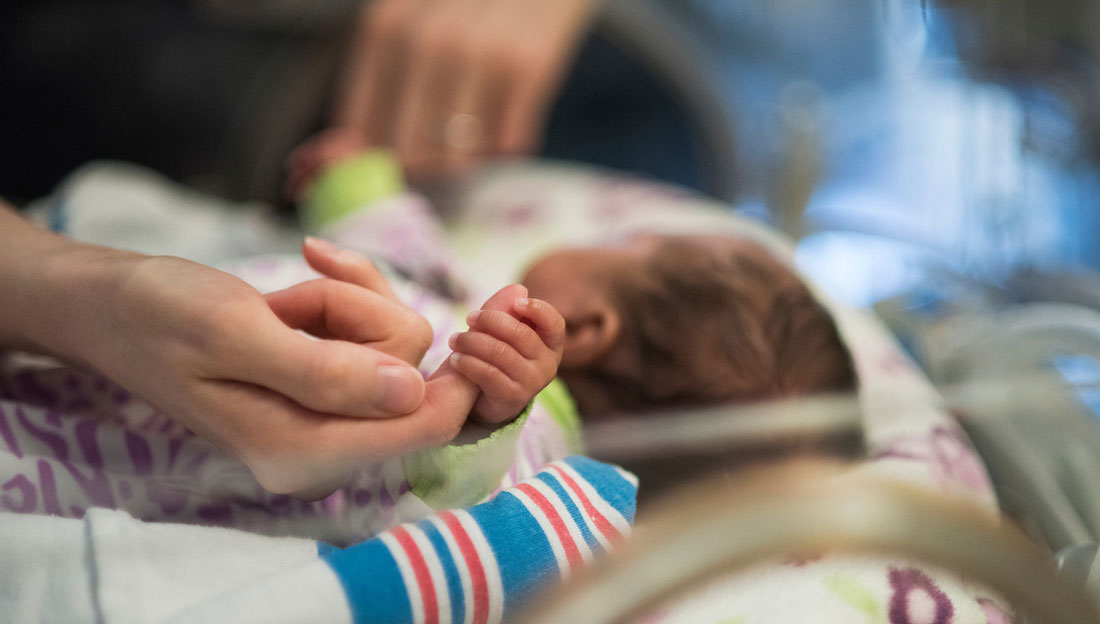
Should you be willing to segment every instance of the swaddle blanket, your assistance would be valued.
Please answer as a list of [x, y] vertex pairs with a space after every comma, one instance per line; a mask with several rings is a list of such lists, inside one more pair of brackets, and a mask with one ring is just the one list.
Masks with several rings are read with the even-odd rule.
[[308, 539], [267, 537], [224, 528], [141, 522], [118, 510], [93, 509], [80, 519], [0, 513], [0, 602], [7, 622], [237, 622], [476, 623], [498, 622], [517, 612], [538, 588], [555, 579], [566, 579], [596, 554], [611, 549], [630, 533], [636, 488], [633, 476], [611, 466], [577, 456], [553, 463], [527, 481], [469, 509], [439, 512], [418, 523], [399, 525], [370, 540], [342, 549]]

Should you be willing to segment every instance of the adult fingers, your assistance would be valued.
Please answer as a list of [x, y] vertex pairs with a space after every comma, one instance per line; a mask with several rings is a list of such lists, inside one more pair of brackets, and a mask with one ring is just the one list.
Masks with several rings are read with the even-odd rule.
[[488, 69], [493, 61], [489, 57], [490, 49], [478, 39], [470, 39], [468, 48], [464, 55], [465, 62], [454, 93], [453, 101], [445, 112], [447, 116], [443, 122], [442, 172], [446, 175], [457, 175], [469, 169], [492, 146], [494, 130], [497, 115], [493, 105], [495, 90], [492, 86]]
[[498, 3], [497, 12], [501, 21], [497, 28], [513, 33], [508, 55], [501, 57], [501, 70], [507, 75], [509, 88], [500, 104], [500, 119], [494, 146], [502, 154], [529, 154], [535, 149], [549, 108], [551, 96], [557, 88], [566, 67], [577, 47], [577, 41], [587, 24], [595, 4], [592, 0], [563, 0], [553, 3], [540, 2], [536, 0], [508, 0]]
[[352, 44], [338, 109], [334, 119], [334, 125], [359, 129], [369, 145], [393, 145], [392, 127], [399, 104], [396, 98], [406, 67], [409, 32], [415, 25], [424, 6], [428, 4], [428, 0], [378, 0], [365, 6]]
[[432, 328], [424, 318], [410, 309], [356, 285], [329, 279], [319, 279], [293, 286], [285, 290], [266, 294], [265, 298], [270, 308], [281, 321], [293, 329], [300, 329], [321, 338], [332, 338], [348, 342], [364, 344], [413, 364], [418, 363], [430, 344], [433, 336]]
[[315, 270], [328, 277], [360, 286], [374, 292], [395, 303], [401, 302], [386, 279], [370, 260], [354, 251], [340, 247], [322, 239], [307, 236], [303, 243], [302, 252], [307, 263]]
[[467, 8], [464, 3], [434, 3], [430, 10], [423, 13], [412, 35], [394, 131], [394, 147], [412, 177], [430, 171], [443, 162], [447, 138], [445, 134], [450, 118], [456, 111], [447, 110], [453, 103], [466, 53]]
[[500, 118], [500, 106], [511, 83], [515, 78], [506, 71], [510, 64], [505, 60], [510, 56], [515, 41], [525, 35], [506, 19], [501, 19], [512, 9], [506, 4], [482, 4], [467, 18], [463, 31], [465, 35], [457, 83], [451, 103], [442, 103], [447, 114], [444, 123], [444, 171], [449, 174], [457, 174], [469, 169], [482, 157], [496, 152], [496, 139]]
[[[515, 60], [510, 60], [514, 65], [513, 73], [515, 81], [501, 105], [499, 125], [497, 129], [496, 148], [501, 154], [514, 155], [525, 155], [534, 151], [536, 144], [548, 106], [549, 93], [554, 85], [552, 76], [546, 62], [536, 53], [519, 52]], [[526, 71], [520, 71], [520, 66], [527, 66]]]
[[256, 321], [226, 349], [222, 365], [227, 377], [260, 385], [285, 396], [305, 407], [324, 413], [363, 417], [383, 417], [408, 413], [417, 407], [424, 395], [425, 383], [418, 371], [399, 358], [365, 346], [338, 340], [312, 340], [296, 332], [272, 318], [270, 323]]

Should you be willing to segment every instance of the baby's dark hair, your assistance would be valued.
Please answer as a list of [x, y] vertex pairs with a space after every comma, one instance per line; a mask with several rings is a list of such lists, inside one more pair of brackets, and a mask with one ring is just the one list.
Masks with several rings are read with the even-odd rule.
[[628, 374], [600, 375], [620, 410], [657, 409], [676, 406], [758, 401], [822, 393], [853, 391], [858, 384], [851, 356], [841, 339], [834, 321], [799, 277], [759, 245], [745, 240], [732, 251], [720, 253], [688, 238], [665, 238], [640, 272], [613, 278], [611, 288], [622, 315], [621, 345], [640, 365]]

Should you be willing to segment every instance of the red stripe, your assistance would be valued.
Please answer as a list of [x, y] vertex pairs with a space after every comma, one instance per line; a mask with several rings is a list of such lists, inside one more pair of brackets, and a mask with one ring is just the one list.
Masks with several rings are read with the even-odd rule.
[[398, 526], [393, 529], [392, 533], [406, 553], [412, 566], [420, 592], [425, 616], [425, 624], [438, 624], [438, 606], [433, 583], [426, 563], [417, 545], [404, 527]]
[[556, 473], [567, 485], [579, 499], [587, 515], [592, 518], [599, 531], [612, 543], [622, 539], [622, 535], [610, 522], [607, 518], [594, 507], [579, 485], [565, 471], [554, 465], [547, 466]]
[[489, 603], [488, 588], [484, 570], [476, 548], [459, 520], [451, 511], [440, 512], [439, 516], [451, 532], [466, 563], [467, 568], [470, 574], [473, 604], [473, 624], [485, 624], [488, 620]]
[[535, 488], [526, 482], [517, 486], [519, 490], [527, 494], [536, 505], [549, 520], [563, 546], [571, 569], [578, 570], [583, 564], [580, 553], [572, 537], [569, 533], [562, 519], [549, 501]]

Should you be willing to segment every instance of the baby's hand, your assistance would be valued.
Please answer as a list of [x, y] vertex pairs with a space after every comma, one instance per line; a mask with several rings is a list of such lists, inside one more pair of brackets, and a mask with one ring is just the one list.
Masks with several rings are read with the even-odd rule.
[[546, 301], [518, 297], [513, 304], [511, 313], [493, 310], [477, 310], [466, 317], [471, 329], [451, 336], [449, 344], [454, 352], [450, 361], [452, 367], [479, 387], [482, 393], [474, 406], [473, 415], [475, 420], [487, 425], [501, 424], [517, 417], [538, 392], [554, 378], [561, 360], [565, 334], [565, 322], [560, 313]]

